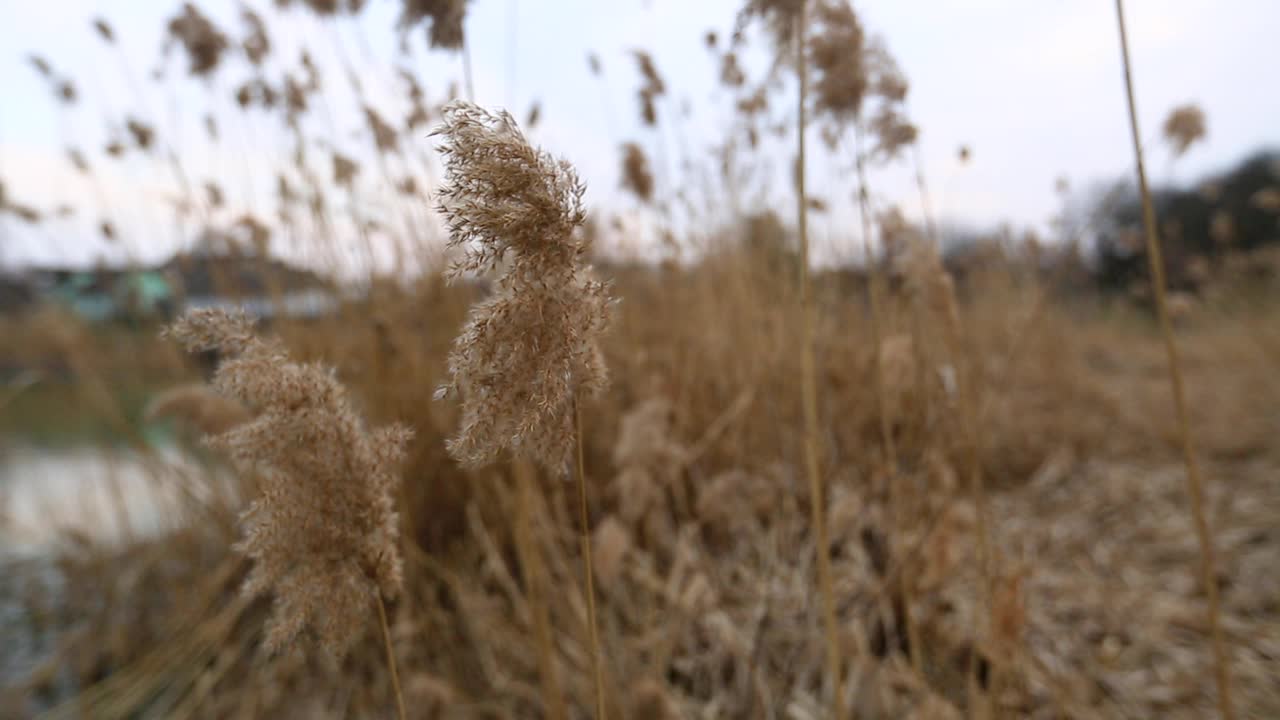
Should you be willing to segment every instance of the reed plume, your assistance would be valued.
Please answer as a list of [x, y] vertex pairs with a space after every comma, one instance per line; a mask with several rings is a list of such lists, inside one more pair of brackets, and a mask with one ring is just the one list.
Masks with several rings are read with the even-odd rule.
[[641, 120], [647, 127], [655, 127], [657, 123], [657, 116], [656, 99], [666, 93], [666, 83], [658, 71], [651, 55], [643, 50], [634, 50], [633, 54], [642, 77], [643, 82], [638, 92], [638, 98], [641, 110]]
[[655, 183], [648, 157], [637, 143], [629, 142], [623, 145], [622, 182], [623, 187], [631, 192], [642, 202], [647, 203], [652, 201]]
[[579, 231], [587, 217], [581, 200], [585, 189], [571, 165], [531, 146], [508, 113], [492, 114], [472, 104], [457, 101], [444, 108], [445, 124], [434, 134], [442, 137], [447, 179], [438, 204], [450, 230], [449, 246], [463, 250], [463, 258], [449, 269], [452, 278], [476, 271], [500, 271], [493, 294], [475, 306], [449, 357], [450, 380], [438, 394], [459, 393], [464, 414], [459, 432], [447, 445], [452, 455], [465, 465], [478, 466], [495, 460], [504, 449], [558, 472], [566, 472], [572, 462], [575, 401], [597, 395], [608, 381], [598, 341], [609, 324], [611, 302], [607, 285], [594, 279], [584, 260], [590, 248], [586, 235]]
[[323, 366], [292, 361], [280, 343], [257, 338], [251, 321], [244, 315], [214, 309], [189, 312], [166, 331], [192, 351], [215, 350], [226, 355], [214, 374], [213, 388], [248, 407], [255, 417], [207, 440], [211, 446], [224, 451], [238, 468], [258, 476], [262, 493], [242, 516], [246, 535], [236, 548], [255, 562], [242, 590], [252, 596], [274, 591], [276, 608], [267, 625], [265, 646], [272, 651], [282, 648], [308, 629], [325, 651], [340, 657], [363, 635], [364, 622], [383, 599], [396, 597], [402, 584], [398, 521], [392, 498], [398, 467], [412, 432], [401, 425], [368, 430], [353, 409], [342, 384]]
[[465, 43], [464, 24], [467, 8], [467, 0], [404, 0], [398, 24], [403, 31], [430, 19], [429, 42], [432, 47], [453, 50], [461, 49]]
[[229, 46], [227, 36], [218, 28], [192, 3], [185, 3], [181, 13], [170, 20], [167, 29], [166, 52], [175, 41], [182, 45], [187, 54], [190, 74], [203, 77], [209, 76], [219, 65], [223, 55]]
[[815, 75], [812, 92], [815, 110], [841, 122], [849, 122], [859, 116], [868, 87], [868, 76], [864, 59], [865, 33], [852, 8], [845, 2], [820, 2], [814, 9], [816, 27], [809, 41], [809, 55]]
[[112, 27], [106, 19], [99, 17], [95, 17], [92, 22], [94, 29], [103, 41], [109, 44], [115, 44], [115, 35]]
[[1180, 157], [1195, 143], [1204, 139], [1207, 134], [1205, 114], [1201, 108], [1194, 104], [1187, 104], [1174, 108], [1168, 115], [1163, 125], [1162, 130], [1165, 139], [1169, 144], [1175, 157]]
[[254, 67], [260, 67], [271, 51], [271, 43], [265, 24], [259, 15], [247, 6], [241, 9], [242, 20], [246, 27], [246, 34], [241, 43], [241, 47], [246, 57]]
[[478, 271], [501, 271], [492, 295], [475, 305], [448, 358], [451, 380], [436, 395], [461, 394], [463, 417], [459, 433], [446, 444], [451, 454], [464, 465], [484, 464], [507, 449], [519, 463], [533, 461], [565, 476], [576, 459], [580, 527], [596, 717], [605, 716], [603, 675], [600, 663], [589, 518], [583, 462], [580, 400], [603, 391], [608, 379], [598, 340], [611, 320], [609, 287], [593, 278], [585, 261], [591, 238], [581, 230], [587, 216], [582, 201], [585, 188], [571, 165], [531, 146], [509, 113], [493, 114], [471, 103], [455, 102], [444, 107], [444, 125], [433, 134], [444, 138], [441, 148], [447, 175], [438, 202], [450, 232], [449, 246], [463, 251], [463, 258], [450, 268], [450, 277]]

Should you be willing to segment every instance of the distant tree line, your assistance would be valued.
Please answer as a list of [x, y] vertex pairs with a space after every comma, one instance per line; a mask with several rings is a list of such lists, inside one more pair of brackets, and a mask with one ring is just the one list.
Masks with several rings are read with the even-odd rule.
[[[1152, 191], [1170, 288], [1196, 292], [1206, 280], [1206, 275], [1224, 266], [1231, 256], [1245, 256], [1270, 246], [1280, 246], [1280, 150], [1266, 150], [1255, 153], [1227, 171], [1200, 181], [1187, 188], [1159, 187]], [[1095, 278], [1102, 290], [1127, 290], [1147, 278], [1148, 268], [1143, 237], [1141, 198], [1132, 182], [1096, 195], [1089, 209], [1095, 244]]]

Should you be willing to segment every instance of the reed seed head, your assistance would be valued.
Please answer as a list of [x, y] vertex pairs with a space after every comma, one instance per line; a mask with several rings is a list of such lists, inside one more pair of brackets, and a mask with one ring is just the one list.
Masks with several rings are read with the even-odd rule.
[[398, 425], [369, 431], [354, 411], [343, 386], [326, 367], [292, 361], [280, 343], [257, 338], [251, 321], [242, 314], [206, 309], [186, 314], [166, 332], [192, 350], [216, 349], [225, 355], [212, 380], [214, 389], [248, 409], [255, 417], [209, 439], [210, 446], [224, 450], [240, 470], [257, 475], [262, 492], [242, 517], [246, 536], [236, 547], [255, 562], [243, 589], [250, 595], [275, 592], [275, 610], [267, 625], [265, 644], [271, 651], [282, 647], [309, 629], [326, 651], [340, 657], [362, 634], [366, 619], [373, 615], [375, 593], [394, 598], [402, 584], [397, 515], [392, 498], [397, 479], [395, 474], [412, 432]]
[[259, 68], [271, 50], [271, 44], [264, 22], [258, 14], [248, 7], [243, 7], [241, 13], [243, 21], [247, 29], [246, 35], [241, 43], [242, 50], [252, 65]]
[[439, 396], [455, 391], [462, 397], [463, 417], [459, 434], [447, 443], [451, 454], [466, 466], [492, 462], [504, 448], [559, 472], [568, 468], [573, 445], [575, 400], [596, 394], [606, 386], [607, 375], [598, 341], [609, 324], [611, 301], [606, 285], [593, 279], [584, 259], [590, 247], [580, 228], [587, 217], [581, 200], [585, 189], [571, 165], [531, 146], [508, 113], [493, 114], [470, 103], [454, 102], [444, 108], [444, 125], [433, 134], [441, 137], [447, 178], [438, 199], [450, 233], [449, 247], [462, 249], [465, 256], [450, 269], [451, 278], [470, 272], [501, 271], [493, 294], [474, 307], [449, 357], [450, 382], [441, 389]]
[[181, 13], [170, 20], [168, 27], [168, 37], [166, 41], [166, 50], [175, 41], [182, 44], [188, 56], [189, 72], [193, 75], [206, 77], [216, 69], [229, 45], [226, 35], [220, 30], [192, 3], [186, 3]]
[[631, 192], [641, 201], [647, 203], [652, 200], [654, 189], [654, 179], [647, 155], [638, 144], [630, 142], [623, 145], [623, 158], [622, 169], [623, 187]]
[[429, 40], [431, 47], [454, 50], [461, 49], [465, 41], [464, 24], [467, 8], [467, 0], [403, 0], [398, 26], [403, 30], [408, 30], [429, 19], [431, 24], [429, 30]]
[[1170, 145], [1175, 157], [1180, 157], [1195, 143], [1205, 138], [1207, 132], [1205, 115], [1199, 106], [1192, 104], [1186, 104], [1173, 109], [1167, 117], [1163, 126], [1163, 134], [1166, 140]]
[[115, 44], [115, 35], [112, 27], [104, 18], [98, 17], [93, 20], [93, 27], [102, 40], [109, 44]]
[[864, 59], [864, 34], [861, 24], [853, 10], [846, 2], [820, 2], [815, 9], [814, 16], [816, 27], [809, 39], [809, 54], [815, 77], [812, 90], [815, 110], [839, 121], [852, 121], [859, 115], [868, 87], [867, 69]]

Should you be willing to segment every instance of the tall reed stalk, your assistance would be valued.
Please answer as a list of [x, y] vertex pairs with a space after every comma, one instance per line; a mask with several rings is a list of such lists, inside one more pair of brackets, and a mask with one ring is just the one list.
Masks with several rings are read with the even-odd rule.
[[1200, 576], [1208, 602], [1207, 617], [1214, 657], [1219, 713], [1226, 720], [1234, 718], [1231, 696], [1229, 661], [1220, 625], [1220, 603], [1217, 582], [1215, 549], [1205, 507], [1204, 486], [1190, 429], [1180, 357], [1169, 316], [1161, 243], [1156, 231], [1156, 215], [1147, 181], [1133, 86], [1133, 76], [1122, 0], [1115, 0], [1130, 128], [1142, 205], [1145, 242], [1157, 314], [1167, 358], [1170, 382], [1183, 457], [1186, 469], [1190, 507], [1200, 550]]
[[606, 719], [604, 684], [601, 661], [599, 655], [599, 634], [595, 598], [593, 571], [593, 559], [583, 452], [581, 411], [576, 398], [573, 402], [576, 460], [576, 475], [579, 500], [579, 517], [588, 618], [591, 663], [595, 692], [595, 710], [598, 720]]
[[809, 484], [811, 510], [819, 587], [821, 595], [827, 651], [827, 663], [832, 685], [832, 718], [841, 720], [845, 717], [843, 683], [830, 558], [829, 537], [825, 514], [824, 490], [819, 459], [819, 420], [817, 402], [815, 343], [815, 311], [809, 264], [810, 260], [807, 218], [806, 172], [806, 134], [808, 81], [806, 43], [807, 37], [808, 1], [800, 0], [798, 21], [795, 25], [796, 40], [795, 44], [798, 82], [797, 110], [798, 114], [797, 133], [797, 207], [800, 247], [799, 268], [802, 318], [801, 361], [801, 390], [804, 421], [804, 455]]
[[539, 654], [539, 670], [543, 693], [544, 711], [552, 720], [563, 720], [567, 717], [555, 664], [553, 638], [547, 602], [546, 570], [541, 553], [541, 547], [536, 538], [533, 521], [536, 487], [536, 468], [528, 459], [518, 458], [513, 464], [517, 488], [517, 508], [515, 522], [516, 548], [527, 588], [529, 606]]

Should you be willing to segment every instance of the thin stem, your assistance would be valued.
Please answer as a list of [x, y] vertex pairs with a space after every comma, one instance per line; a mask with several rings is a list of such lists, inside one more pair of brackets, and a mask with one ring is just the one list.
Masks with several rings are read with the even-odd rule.
[[468, 102], [475, 102], [475, 96], [472, 72], [472, 67], [470, 51], [470, 45], [464, 34], [461, 52], [465, 85]]
[[814, 527], [818, 580], [822, 600], [828, 671], [832, 684], [832, 717], [836, 720], [844, 720], [844, 695], [829, 549], [829, 540], [825, 514], [824, 491], [819, 459], [819, 424], [816, 381], [814, 301], [809, 268], [809, 246], [805, 176], [806, 146], [805, 142], [807, 93], [808, 89], [806, 51], [807, 0], [801, 0], [796, 32], [797, 71], [799, 78], [797, 140], [798, 144], [797, 205], [800, 246], [799, 271], [800, 275], [803, 335], [801, 342], [801, 390], [804, 421], [804, 451], [810, 491], [811, 521]]
[[398, 671], [388, 626], [385, 605], [380, 591], [377, 595], [377, 602], [381, 627], [385, 645], [386, 653], [397, 705], [398, 720], [406, 720], [406, 713]]
[[922, 210], [929, 238], [940, 252], [940, 239], [924, 172], [922, 154], [918, 138], [912, 145], [915, 180], [920, 197]]
[[[965, 340], [960, 328], [947, 323], [949, 339], [957, 371], [959, 408], [964, 429], [962, 433], [971, 500], [975, 509], [975, 531], [977, 542], [977, 560], [981, 577], [979, 585], [979, 607], [986, 609], [985, 626], [975, 627], [975, 634], [990, 631], [994, 578], [993, 555], [990, 526], [990, 513], [981, 460], [981, 449], [986, 444], [979, 413], [978, 384], [980, 375], [977, 348]], [[988, 716], [990, 712], [981, 712], [975, 693], [979, 686], [979, 653], [976, 642], [969, 656], [969, 686], [970, 700], [969, 709], [971, 717]], [[992, 672], [998, 672], [999, 668], [995, 667]]]
[[523, 570], [539, 653], [539, 666], [544, 698], [544, 710], [552, 720], [564, 720], [567, 716], [554, 663], [553, 640], [546, 595], [546, 573], [539, 546], [534, 537], [532, 516], [533, 512], [535, 487], [535, 470], [528, 460], [516, 459], [514, 469], [517, 485], [516, 547]]
[[1122, 0], [1116, 0], [1116, 5], [1130, 127], [1142, 204], [1146, 247], [1158, 318], [1167, 356], [1170, 381], [1185, 466], [1192, 513], [1200, 549], [1200, 574], [1208, 602], [1208, 620], [1215, 663], [1219, 713], [1224, 720], [1232, 720], [1234, 714], [1231, 696], [1229, 663], [1220, 625], [1220, 609], [1214, 544], [1206, 513], [1203, 483], [1194, 446], [1192, 442], [1180, 358], [1167, 308], [1165, 275], [1161, 244], [1156, 232], [1156, 216], [1148, 186], [1138, 123], [1127, 34]]
[[601, 663], [599, 655], [599, 638], [594, 590], [593, 565], [584, 465], [581, 411], [576, 397], [574, 403], [576, 462], [576, 473], [579, 498], [580, 527], [588, 618], [590, 645], [590, 652], [595, 690], [595, 712], [597, 720], [606, 720], [604, 687]]

